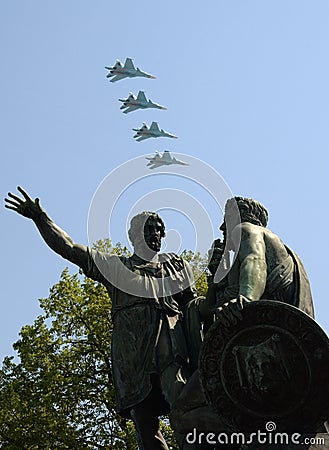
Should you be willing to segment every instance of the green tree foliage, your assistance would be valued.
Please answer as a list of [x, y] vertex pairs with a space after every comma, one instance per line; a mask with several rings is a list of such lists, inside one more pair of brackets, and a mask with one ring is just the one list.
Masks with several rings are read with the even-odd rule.
[[[19, 341], [13, 345], [18, 355], [18, 363], [11, 357], [5, 358], [0, 373], [0, 448], [7, 450], [85, 450], [98, 449], [137, 450], [137, 445], [133, 424], [116, 414], [110, 351], [113, 326], [110, 315], [111, 301], [105, 288], [100, 284], [78, 274], [71, 275], [66, 268], [62, 274], [58, 283], [51, 288], [49, 297], [40, 301], [40, 305], [44, 312], [33, 323], [22, 328]], [[118, 244], [113, 248], [109, 240], [97, 242], [95, 246], [98, 250], [115, 252], [119, 254], [128, 254], [128, 249]], [[162, 430], [171, 449], [176, 449], [172, 432], [166, 420], [162, 425]], [[195, 271], [203, 258], [186, 252], [185, 257], [190, 260]], [[204, 294], [204, 283], [199, 276], [199, 287]]]
[[181, 256], [188, 261], [192, 269], [195, 281], [197, 292], [199, 296], [205, 296], [207, 291], [207, 277], [208, 273], [207, 271], [208, 259], [208, 255], [202, 256], [199, 252], [195, 253], [190, 250], [184, 250], [181, 255]]

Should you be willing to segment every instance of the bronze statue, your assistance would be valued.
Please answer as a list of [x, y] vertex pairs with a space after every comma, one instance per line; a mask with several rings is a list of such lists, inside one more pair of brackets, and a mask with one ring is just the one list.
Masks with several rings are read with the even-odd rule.
[[[312, 317], [314, 316], [313, 303], [308, 279], [304, 268], [298, 256], [286, 246], [282, 242], [278, 236], [266, 228], [269, 214], [263, 205], [253, 199], [238, 197], [227, 201], [225, 212], [224, 222], [221, 227], [224, 235], [224, 244], [217, 239], [213, 246], [213, 257], [210, 263], [209, 268], [212, 273], [209, 280], [207, 299], [199, 308], [201, 319], [207, 322], [215, 321], [218, 330], [222, 330], [222, 334], [219, 338], [225, 335], [225, 330], [234, 327], [242, 318], [242, 313], [248, 303], [264, 299], [277, 300], [297, 307]], [[214, 410], [209, 407], [200, 384], [198, 369], [189, 380], [173, 409], [172, 418], [173, 426], [181, 432], [187, 433], [194, 428], [204, 432], [231, 431]], [[225, 250], [234, 252], [234, 260], [225, 278], [216, 283], [216, 267], [221, 264], [227, 267], [230, 259]], [[250, 356], [249, 369], [256, 367], [261, 361], [256, 361]], [[215, 341], [216, 333], [212, 332], [211, 339], [215, 346], [220, 344], [219, 340]], [[210, 360], [206, 361], [208, 354], [200, 362], [208, 365]], [[255, 374], [255, 384], [259, 381]], [[272, 353], [266, 350], [272, 357]]]
[[[138, 436], [139, 448], [147, 450], [168, 449], [160, 430], [158, 416], [167, 413], [185, 385], [187, 376], [188, 354], [182, 325], [183, 309], [188, 302], [196, 297], [192, 272], [187, 261], [175, 254], [159, 254], [162, 239], [165, 235], [165, 226], [162, 220], [156, 213], [143, 212], [132, 219], [129, 234], [135, 253], [130, 257], [121, 257], [117, 255], [98, 252], [83, 245], [75, 244], [65, 231], [55, 224], [40, 205], [38, 197], [34, 201], [22, 188], [17, 187], [23, 198], [9, 192], [6, 207], [34, 221], [41, 235], [49, 247], [64, 258], [80, 267], [87, 276], [103, 284], [107, 289], [112, 300], [112, 315], [114, 326], [112, 346], [112, 356], [113, 374], [117, 405], [120, 414], [133, 419]], [[128, 292], [121, 289], [123, 283], [130, 284]], [[178, 435], [178, 441], [184, 438]]]
[[[211, 272], [206, 299], [197, 297], [190, 268], [185, 260], [174, 254], [159, 254], [165, 227], [161, 218], [156, 213], [144, 212], [132, 218], [129, 235], [134, 247], [134, 254], [127, 258], [102, 253], [74, 243], [71, 238], [52, 221], [39, 203], [39, 199], [32, 200], [23, 189], [18, 188], [24, 199], [10, 193], [5, 206], [34, 221], [46, 243], [56, 252], [81, 268], [87, 276], [104, 284], [112, 299], [112, 314], [114, 325], [112, 348], [113, 375], [119, 412], [125, 417], [131, 417], [135, 423], [140, 450], [168, 449], [159, 429], [158, 416], [171, 411], [171, 422], [181, 449], [214, 449], [216, 445], [204, 443], [200, 445], [188, 441], [186, 434], [194, 429], [203, 432], [233, 431], [219, 413], [223, 404], [217, 397], [214, 410], [209, 399], [219, 381], [208, 377], [205, 382], [210, 388], [206, 398], [200, 383], [198, 361], [202, 335], [201, 324], [205, 333], [210, 328], [206, 335], [200, 360], [201, 370], [216, 374], [235, 365], [239, 377], [223, 389], [233, 391], [240, 382], [241, 398], [242, 403], [252, 401], [257, 407], [265, 399], [273, 411], [281, 408], [280, 380], [287, 381], [289, 365], [284, 357], [277, 359], [275, 355], [288, 343], [291, 352], [301, 351], [290, 332], [286, 341], [282, 341], [279, 326], [266, 323], [265, 328], [273, 327], [274, 332], [269, 336], [261, 331], [261, 340], [249, 343], [250, 338], [241, 325], [246, 316], [255, 330], [261, 330], [262, 313], [252, 307], [276, 299], [272, 308], [275, 316], [278, 301], [298, 308], [313, 318], [314, 312], [309, 283], [304, 267], [296, 254], [282, 243], [278, 236], [266, 228], [269, 215], [263, 205], [252, 199], [236, 197], [227, 202], [223, 226], [224, 242], [215, 241], [209, 266]], [[216, 361], [216, 351], [228, 337], [233, 342], [231, 352], [221, 361]], [[321, 356], [321, 347], [314, 352], [314, 360], [327, 361], [329, 346]], [[298, 362], [306, 380], [308, 374], [308, 361], [300, 357]], [[289, 324], [296, 332], [299, 319], [287, 312]], [[221, 281], [217, 280], [217, 270], [224, 270], [226, 276]], [[235, 338], [232, 332], [234, 326], [238, 329], [240, 338]], [[275, 372], [269, 371], [268, 365], [275, 361]], [[231, 267], [228, 251], [233, 251], [234, 257]], [[291, 390], [292, 404], [299, 394]], [[236, 424], [243, 423], [241, 417], [237, 413]], [[274, 388], [278, 394], [276, 399], [270, 395]], [[191, 369], [197, 369], [189, 379]], [[238, 446], [219, 447], [232, 449]], [[303, 389], [303, 379], [298, 386]], [[252, 323], [256, 315], [258, 323]], [[311, 349], [313, 342], [307, 342]]]
[[[227, 243], [227, 249], [235, 252], [235, 260], [225, 280], [218, 285], [211, 283], [209, 287], [209, 302], [215, 304], [217, 308], [225, 304], [225, 308], [220, 309], [220, 318], [225, 326], [225, 318], [229, 320], [242, 306], [243, 301], [251, 301], [263, 299], [269, 299], [281, 301], [297, 307], [314, 318], [313, 303], [308, 279], [302, 263], [297, 255], [284, 244], [278, 236], [267, 228], [268, 212], [262, 204], [255, 200], [247, 198], [236, 197], [227, 202], [226, 206], [224, 223], [220, 227], [224, 235], [224, 239]], [[239, 214], [236, 213], [235, 206], [238, 206]], [[231, 301], [238, 298], [238, 301]]]

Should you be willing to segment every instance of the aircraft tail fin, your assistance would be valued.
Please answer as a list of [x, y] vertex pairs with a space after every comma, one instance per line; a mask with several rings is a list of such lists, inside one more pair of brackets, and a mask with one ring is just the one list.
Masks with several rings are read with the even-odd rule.
[[129, 70], [135, 70], [135, 67], [132, 59], [130, 58], [126, 58], [125, 64], [124, 67]]
[[151, 130], [154, 132], [160, 132], [160, 129], [157, 122], [152, 122], [150, 129]]
[[137, 98], [137, 100], [143, 102], [147, 102], [147, 99], [145, 94], [144, 91], [139, 91]]

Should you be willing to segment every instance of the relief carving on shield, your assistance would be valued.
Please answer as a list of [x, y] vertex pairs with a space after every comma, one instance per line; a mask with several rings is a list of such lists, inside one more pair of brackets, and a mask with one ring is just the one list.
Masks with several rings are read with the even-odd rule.
[[275, 402], [275, 400], [282, 390], [282, 383], [286, 384], [290, 382], [290, 378], [283, 354], [283, 349], [281, 348], [280, 335], [275, 333], [268, 339], [256, 345], [246, 346], [236, 345], [232, 350], [235, 360], [236, 368], [239, 378], [240, 385], [247, 395], [260, 403], [266, 402]]
[[[207, 333], [201, 351], [199, 366], [201, 384], [207, 402], [230, 428], [248, 432], [258, 429], [263, 429], [266, 423], [271, 420], [275, 422], [280, 431], [313, 431], [325, 421], [329, 412], [329, 339], [317, 323], [310, 317], [297, 308], [277, 301], [265, 300], [248, 303], [242, 312], [244, 318], [237, 324], [223, 330], [219, 322], [214, 323]], [[219, 338], [222, 345], [215, 345]]]

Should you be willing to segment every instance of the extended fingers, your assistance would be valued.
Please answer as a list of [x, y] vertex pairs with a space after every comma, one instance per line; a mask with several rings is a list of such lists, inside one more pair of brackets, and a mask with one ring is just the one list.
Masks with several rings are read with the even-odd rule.
[[[7, 198], [3, 199], [9, 204], [14, 206], [17, 207], [20, 205], [20, 202], [11, 200]], [[5, 204], [6, 207], [10, 207], [9, 206]]]
[[33, 201], [32, 200], [28, 194], [19, 186], [17, 188], [20, 193], [21, 191], [21, 193], [25, 199], [25, 200], [29, 201]]
[[[19, 197], [17, 195], [13, 194], [10, 192], [8, 192], [8, 196], [14, 199], [16, 202], [21, 203], [24, 201]], [[13, 202], [8, 199], [5, 199], [5, 200], [11, 202], [11, 203]]]
[[17, 211], [17, 208], [12, 206], [6, 205], [5, 203], [5, 207], [8, 209], [12, 209], [11, 210]]

